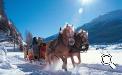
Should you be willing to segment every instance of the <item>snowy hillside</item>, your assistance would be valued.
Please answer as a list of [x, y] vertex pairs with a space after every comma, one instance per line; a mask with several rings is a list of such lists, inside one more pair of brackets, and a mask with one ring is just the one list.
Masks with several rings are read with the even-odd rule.
[[[103, 49], [102, 51], [101, 47], [103, 47], [103, 46], [98, 46], [99, 45], [91, 46], [90, 47], [90, 48], [88, 52], [86, 53], [81, 53], [81, 58], [82, 62], [78, 67], [74, 68], [72, 66], [70, 58], [68, 60], [68, 72], [65, 72], [65, 71], [61, 69], [62, 61], [59, 61], [56, 66], [56, 63], [55, 66], [56, 67], [50, 68], [48, 66], [42, 65], [38, 65], [37, 62], [33, 63], [29, 63], [29, 62], [25, 60], [23, 56], [24, 56], [22, 52], [7, 52], [7, 54], [6, 55], [3, 49], [3, 47], [0, 47], [0, 75], [122, 75], [122, 49], [118, 49], [115, 47], [121, 47], [121, 44], [117, 45], [110, 45], [112, 46], [108, 45], [107, 47], [105, 44], [104, 47], [107, 49]], [[109, 66], [108, 65], [104, 65], [101, 63], [102, 59], [101, 57], [103, 53], [104, 54], [107, 53], [108, 53], [112, 55], [112, 61], [115, 65], [116, 63], [116, 67], [117, 68], [113, 69]], [[99, 47], [99, 48], [97, 51], [96, 48]], [[76, 61], [78, 60], [75, 57]], [[6, 45], [5, 43], [4, 41], [4, 45]], [[13, 50], [12, 46], [11, 47]], [[6, 46], [5, 49], [7, 48]]]
[[83, 29], [88, 31], [89, 33], [89, 41], [91, 44], [98, 43], [96, 44], [101, 44], [110, 43], [108, 44], [113, 43], [120, 43], [122, 42], [121, 37], [122, 39], [121, 31], [122, 33], [122, 16], [121, 12], [122, 14], [122, 9], [118, 10], [117, 10], [109, 12], [103, 15], [101, 15], [95, 18], [90, 22], [87, 23], [82, 26], [77, 28], [77, 30]]

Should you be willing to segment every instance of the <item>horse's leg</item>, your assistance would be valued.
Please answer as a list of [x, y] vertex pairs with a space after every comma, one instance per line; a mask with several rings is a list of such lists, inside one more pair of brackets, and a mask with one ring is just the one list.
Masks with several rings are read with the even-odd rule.
[[75, 66], [75, 62], [74, 61], [73, 54], [71, 54], [71, 59], [73, 66], [74, 68]]
[[49, 53], [49, 64], [52, 65], [52, 53]]
[[63, 70], [64, 66], [64, 59], [62, 55], [61, 57], [60, 57], [63, 63], [62, 68]]
[[78, 52], [77, 55], [78, 60], [79, 60], [78, 64], [82, 63], [81, 62], [80, 52]]
[[46, 56], [46, 60], [47, 64], [51, 65], [51, 54], [47, 54]]
[[65, 58], [65, 68], [66, 66], [65, 71], [67, 71], [67, 58]]
[[67, 71], [67, 56], [64, 61], [64, 70]]
[[61, 58], [63, 62], [62, 69], [65, 69], [63, 70], [67, 71], [67, 58], [62, 56], [61, 57]]
[[[74, 55], [72, 53], [71, 59], [74, 67], [76, 67], [74, 66], [81, 63], [80, 52], [76, 52], [78, 53], [74, 53]], [[78, 61], [77, 64], [74, 60], [74, 57], [72, 57], [75, 55], [77, 57]]]

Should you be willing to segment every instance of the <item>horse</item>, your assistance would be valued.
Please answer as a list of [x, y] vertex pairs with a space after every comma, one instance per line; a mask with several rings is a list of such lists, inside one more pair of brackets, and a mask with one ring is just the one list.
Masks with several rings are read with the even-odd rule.
[[[75, 65], [77, 65], [81, 63], [80, 53], [82, 52], [86, 52], [87, 51], [89, 47], [88, 36], [88, 32], [87, 32], [83, 30], [78, 31], [80, 32], [75, 32], [74, 38], [75, 40], [75, 44], [69, 48], [71, 49], [70, 54], [70, 55], [73, 66], [75, 67]], [[79, 62], [77, 63], [75, 62], [73, 57], [76, 56], [77, 57]]]
[[[74, 68], [76, 64], [77, 65], [81, 63], [80, 52], [82, 51], [83, 52], [87, 51], [89, 47], [88, 36], [88, 32], [87, 32], [83, 30], [78, 31], [80, 32], [75, 32], [74, 37], [75, 42], [73, 44], [72, 41], [68, 43], [70, 44], [68, 47], [69, 52], [67, 52], [66, 56], [64, 56], [59, 52], [62, 56], [57, 56], [57, 52], [56, 54], [55, 51], [52, 50], [55, 50], [55, 47], [54, 46], [58, 45], [58, 42], [62, 42], [63, 43], [62, 39], [59, 39], [63, 37], [60, 37], [63, 35], [59, 34], [59, 37], [58, 36], [59, 41], [54, 40], [50, 42], [50, 46], [52, 47], [50, 51], [52, 51], [54, 52], [49, 52], [48, 57], [49, 55], [50, 59], [49, 57], [50, 61], [56, 61], [56, 56], [58, 59], [61, 58], [63, 62], [63, 64], [62, 68], [66, 70], [67, 72], [66, 64], [67, 66], [67, 58], [70, 57]], [[75, 62], [73, 57], [76, 56], [78, 58], [79, 62], [77, 63]]]
[[67, 59], [70, 55], [69, 54], [70, 48], [69, 47], [73, 45], [74, 45], [75, 42], [74, 37], [74, 33], [73, 26], [69, 26], [67, 23], [67, 26], [63, 29], [60, 28], [60, 32], [59, 33], [58, 38], [52, 41], [47, 44], [46, 56], [46, 60], [50, 65], [51, 63], [51, 61], [56, 59], [53, 58], [57, 58], [55, 57], [60, 58], [61, 58], [63, 62], [62, 69], [65, 69], [63, 70], [67, 71]]

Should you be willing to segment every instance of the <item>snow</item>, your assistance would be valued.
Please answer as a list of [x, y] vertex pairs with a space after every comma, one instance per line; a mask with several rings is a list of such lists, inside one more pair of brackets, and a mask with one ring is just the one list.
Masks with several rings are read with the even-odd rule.
[[[4, 43], [0, 43], [0, 75], [122, 75], [122, 49], [120, 49], [121, 45], [104, 45], [105, 49], [101, 49], [101, 46], [90, 46], [90, 49], [85, 53], [81, 53], [81, 64], [74, 68], [73, 68], [70, 57], [69, 59], [68, 57], [68, 70], [67, 72], [61, 69], [62, 61], [60, 60], [55, 66], [51, 66], [51, 68], [48, 67], [50, 66], [40, 65], [36, 64], [39, 62], [30, 63], [26, 59], [25, 61], [23, 52], [10, 52], [9, 49], [13, 49], [13, 45], [11, 43], [5, 42]], [[110, 54], [112, 57], [112, 62], [116, 64], [116, 68], [114, 69], [113, 69], [108, 65], [104, 65], [101, 63], [102, 59], [102, 57], [101, 59], [102, 54]], [[6, 48], [8, 52], [6, 54], [5, 52]], [[97, 51], [96, 48], [99, 47], [99, 48]], [[106, 61], [110, 60], [108, 59], [104, 60]], [[76, 57], [74, 57], [76, 60], [77, 61]], [[4, 44], [4, 46], [2, 45]]]

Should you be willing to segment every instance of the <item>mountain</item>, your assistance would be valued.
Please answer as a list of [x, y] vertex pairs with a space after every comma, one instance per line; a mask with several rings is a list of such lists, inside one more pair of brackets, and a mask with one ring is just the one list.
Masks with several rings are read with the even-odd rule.
[[[107, 13], [103, 15], [101, 15], [91, 21], [90, 22], [83, 25], [77, 28], [76, 31], [80, 31], [78, 30], [83, 29], [87, 31], [88, 31], [89, 35], [89, 40], [90, 44], [104, 44], [109, 43], [107, 44], [114, 43], [118, 43], [122, 42], [122, 34], [121, 36], [122, 28], [122, 10], [118, 10], [114, 11]], [[45, 40], [49, 40], [48, 41], [56, 38], [57, 34], [53, 35], [45, 39]]]
[[48, 37], [44, 39], [44, 42], [48, 42], [57, 38], [58, 36], [58, 34], [54, 34], [54, 35]]
[[85, 24], [82, 26], [77, 28], [77, 31], [81, 29], [87, 30], [89, 33], [89, 40], [91, 44], [96, 44], [94, 43], [98, 44], [113, 43], [118, 43], [122, 42], [122, 34], [121, 36], [122, 28], [122, 10], [115, 10], [117, 11], [113, 11], [106, 14], [100, 16], [94, 19], [90, 22]]

